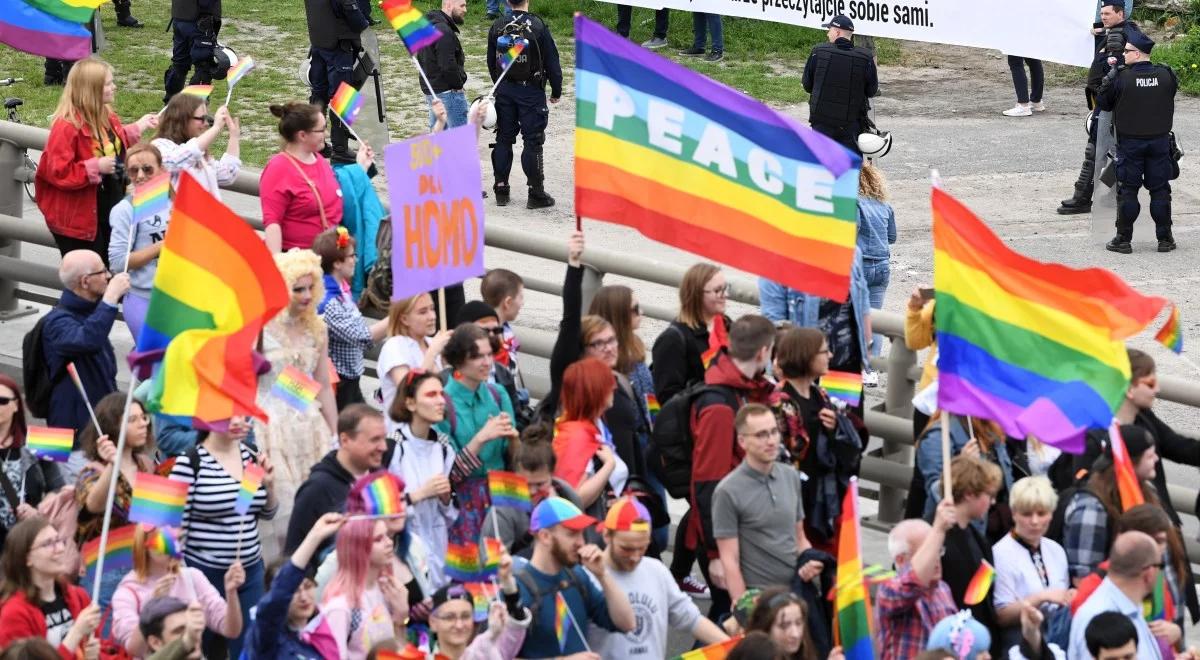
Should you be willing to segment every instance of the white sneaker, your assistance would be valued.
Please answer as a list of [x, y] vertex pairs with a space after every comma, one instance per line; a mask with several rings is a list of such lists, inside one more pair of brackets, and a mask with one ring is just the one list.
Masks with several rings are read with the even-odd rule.
[[864, 387], [873, 388], [879, 386], [879, 373], [873, 370], [863, 371], [862, 379]]
[[1024, 117], [1031, 116], [1033, 112], [1030, 106], [1019, 103], [1010, 109], [1002, 112], [1003, 116], [1014, 117]]
[[1031, 105], [1031, 110], [1034, 112], [1045, 112], [1047, 109], [1043, 102], [1036, 102]]

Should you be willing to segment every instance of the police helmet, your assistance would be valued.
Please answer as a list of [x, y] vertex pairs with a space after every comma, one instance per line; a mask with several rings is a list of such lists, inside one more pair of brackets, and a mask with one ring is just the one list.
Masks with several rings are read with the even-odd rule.
[[472, 118], [475, 114], [480, 103], [487, 103], [487, 108], [485, 117], [482, 124], [482, 128], [491, 129], [495, 127], [497, 119], [495, 107], [494, 98], [490, 96], [486, 97], [480, 96], [473, 100], [469, 109], [468, 116]]
[[238, 58], [236, 54], [230, 47], [222, 45], [218, 43], [213, 53], [214, 59], [213, 79], [221, 80], [225, 79], [230, 68], [237, 64]]
[[880, 133], [868, 132], [859, 135], [857, 139], [857, 145], [865, 158], [881, 158], [889, 153], [892, 145], [892, 137], [890, 132], [882, 132]]
[[309, 77], [311, 66], [311, 58], [306, 57], [300, 60], [297, 72], [298, 77], [301, 83], [306, 87], [311, 87], [311, 82]]
[[1085, 118], [1085, 134], [1091, 135], [1092, 126], [1094, 119], [1096, 113], [1089, 111]]

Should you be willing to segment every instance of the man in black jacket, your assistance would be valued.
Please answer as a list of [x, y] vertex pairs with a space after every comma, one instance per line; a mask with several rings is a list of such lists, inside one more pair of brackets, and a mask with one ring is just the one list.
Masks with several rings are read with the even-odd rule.
[[[418, 52], [417, 59], [433, 87], [431, 91], [422, 79], [418, 81], [430, 105], [435, 95], [442, 100], [447, 116], [447, 129], [467, 124], [468, 104], [463, 88], [467, 79], [464, 53], [459, 37], [459, 26], [464, 23], [467, 9], [466, 0], [443, 0], [441, 8], [428, 11], [425, 17], [444, 35], [432, 45]], [[435, 118], [431, 105], [430, 118], [430, 126], [434, 126]]]
[[[310, 46], [311, 65], [309, 70], [310, 102], [326, 107], [342, 81], [357, 89], [366, 82], [366, 75], [356, 76], [356, 62], [362, 49], [361, 33], [370, 26], [357, 0], [304, 0]], [[332, 116], [328, 118], [329, 136], [332, 147], [332, 158], [341, 162], [353, 162], [354, 156], [348, 151], [349, 131], [341, 121]]]
[[[289, 555], [298, 547], [318, 519], [326, 513], [344, 511], [349, 491], [355, 480], [380, 467], [388, 444], [382, 414], [365, 404], [353, 404], [345, 408], [338, 416], [339, 449], [330, 452], [313, 468], [308, 478], [297, 491], [293, 513], [289, 522], [284, 552]], [[328, 540], [314, 558], [314, 563], [319, 563], [330, 543]]]

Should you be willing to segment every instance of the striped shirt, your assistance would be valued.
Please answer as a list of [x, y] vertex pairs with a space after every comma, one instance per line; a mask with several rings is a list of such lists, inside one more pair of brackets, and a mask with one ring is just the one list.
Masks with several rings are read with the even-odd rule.
[[[244, 566], [260, 560], [261, 550], [257, 518], [272, 519], [276, 509], [266, 509], [267, 496], [265, 486], [259, 487], [247, 515], [238, 515], [234, 510], [241, 481], [230, 476], [223, 466], [201, 444], [195, 449], [200, 463], [198, 475], [193, 469], [189, 455], [178, 456], [169, 477], [190, 484], [183, 522], [185, 535], [184, 556], [189, 565], [221, 569], [228, 567], [239, 558]], [[240, 448], [243, 466], [253, 460], [253, 454], [243, 444]], [[237, 555], [239, 529], [242, 535], [241, 554]]]

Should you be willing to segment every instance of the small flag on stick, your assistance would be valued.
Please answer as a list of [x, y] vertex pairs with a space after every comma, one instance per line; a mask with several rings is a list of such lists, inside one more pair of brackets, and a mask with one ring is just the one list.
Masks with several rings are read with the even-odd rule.
[[156, 527], [146, 538], [145, 546], [148, 550], [176, 559], [182, 557], [182, 549], [176, 535], [170, 528], [164, 527]]
[[986, 560], [982, 560], [981, 564], [967, 586], [964, 595], [964, 603], [971, 606], [981, 603], [986, 598], [994, 580], [995, 572], [994, 568]]
[[448, 545], [445, 569], [446, 576], [460, 582], [471, 582], [480, 580], [479, 549], [477, 543], [455, 544]]
[[46, 427], [31, 427], [27, 430], [26, 439], [26, 445], [37, 457], [51, 460], [55, 462], [65, 462], [69, 460], [73, 445], [74, 433], [71, 429]]
[[532, 510], [532, 504], [527, 479], [511, 472], [493, 470], [488, 472], [488, 482], [492, 505], [497, 507], [502, 506], [513, 507], [528, 512]]
[[1156, 340], [1177, 354], [1181, 353], [1183, 349], [1183, 340], [1179, 309], [1177, 305], [1172, 304], [1171, 312], [1167, 320], [1155, 336]]
[[[137, 524], [130, 524], [109, 531], [105, 548], [104, 570], [106, 574], [123, 574], [133, 568], [133, 559], [132, 552]], [[101, 537], [98, 536], [84, 544], [81, 550], [87, 581], [94, 581], [96, 568], [98, 562]]]
[[830, 371], [820, 378], [820, 386], [832, 397], [845, 402], [851, 406], [858, 406], [861, 400], [862, 390], [862, 373]]
[[184, 510], [187, 501], [188, 483], [148, 473], [139, 472], [135, 479], [133, 495], [128, 517], [129, 521], [144, 523], [158, 527], [181, 527]]
[[379, 5], [389, 23], [401, 38], [409, 52], [414, 55], [419, 51], [437, 41], [442, 35], [420, 11], [413, 7], [411, 0], [383, 0]]
[[403, 505], [400, 485], [396, 477], [389, 472], [384, 472], [369, 483], [362, 491], [362, 496], [364, 508], [363, 514], [375, 517], [391, 516], [400, 513]]
[[136, 185], [132, 199], [133, 213], [133, 224], [135, 225], [160, 213], [166, 213], [170, 205], [170, 173], [164, 172], [142, 184]]
[[242, 516], [247, 514], [259, 489], [262, 485], [265, 472], [257, 463], [249, 463], [243, 469], [243, 474], [235, 505], [235, 513]]
[[282, 370], [271, 390], [272, 395], [282, 400], [290, 406], [301, 412], [307, 411], [314, 403], [320, 390], [320, 385], [317, 381], [294, 366], [289, 365]]

